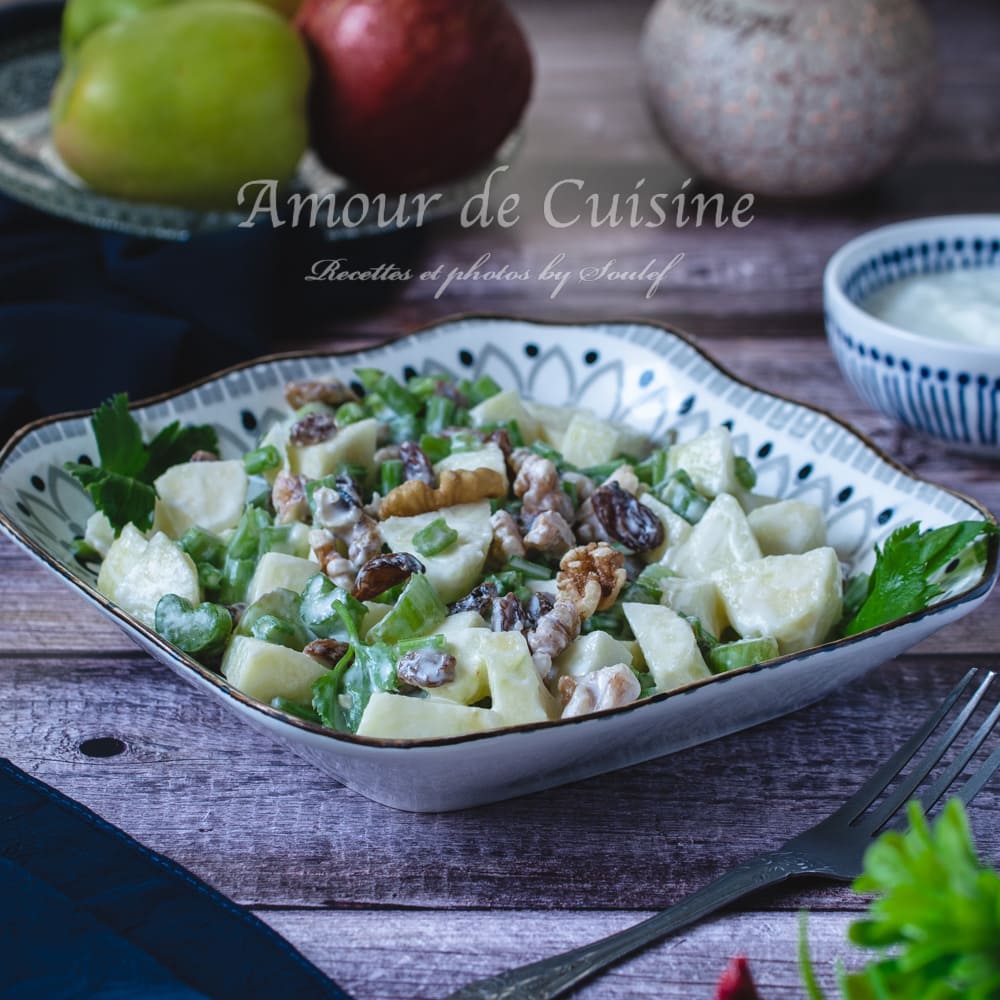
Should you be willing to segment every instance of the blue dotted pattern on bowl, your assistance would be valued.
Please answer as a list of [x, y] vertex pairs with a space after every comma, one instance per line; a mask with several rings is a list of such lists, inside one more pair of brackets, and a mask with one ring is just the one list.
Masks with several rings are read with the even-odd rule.
[[[832, 348], [846, 377], [871, 406], [893, 416], [907, 426], [959, 444], [975, 446], [995, 446], [1000, 444], [1000, 380], [981, 372], [940, 368], [935, 370], [905, 357], [879, 351], [840, 327], [828, 310], [825, 319]], [[847, 277], [843, 290], [847, 298], [862, 309], [865, 297], [904, 277], [1000, 265], [1000, 237], [964, 237], [927, 239], [886, 250], [869, 258]]]

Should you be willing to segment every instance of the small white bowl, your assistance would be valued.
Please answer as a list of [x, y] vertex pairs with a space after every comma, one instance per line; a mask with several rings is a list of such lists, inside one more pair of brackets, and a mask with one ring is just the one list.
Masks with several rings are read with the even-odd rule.
[[907, 276], [949, 270], [1000, 267], [1000, 215], [964, 215], [922, 219], [882, 227], [853, 239], [835, 253], [827, 265], [824, 277], [825, 320], [828, 340], [845, 378], [869, 404], [905, 425], [964, 449], [994, 456], [1000, 452], [1000, 350], [911, 333], [874, 317], [862, 307], [863, 300], [872, 292]]

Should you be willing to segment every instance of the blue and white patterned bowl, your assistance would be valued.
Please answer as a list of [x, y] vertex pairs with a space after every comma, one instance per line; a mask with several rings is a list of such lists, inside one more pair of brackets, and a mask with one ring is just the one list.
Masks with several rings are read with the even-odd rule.
[[[39, 421], [16, 434], [0, 453], [0, 529], [81, 594], [147, 651], [207, 696], [362, 794], [397, 808], [420, 811], [448, 810], [503, 799], [627, 766], [753, 726], [816, 701], [973, 610], [985, 600], [998, 575], [998, 547], [994, 539], [985, 565], [954, 568], [945, 578], [946, 592], [934, 606], [861, 634], [663, 693], [644, 702], [592, 715], [449, 739], [398, 741], [358, 738], [299, 721], [235, 690], [220, 675], [190, 659], [96, 591], [94, 570], [74, 559], [72, 545], [92, 507], [87, 497], [62, 467], [65, 461], [97, 457], [88, 414], [72, 414]], [[682, 441], [722, 423], [732, 428], [736, 449], [754, 462], [760, 492], [810, 501], [825, 511], [830, 542], [852, 572], [871, 567], [874, 546], [900, 525], [918, 519], [928, 528], [963, 519], [992, 519], [990, 513], [975, 502], [914, 477], [833, 416], [756, 389], [726, 373], [679, 333], [649, 324], [614, 323], [563, 325], [494, 318], [470, 318], [447, 322], [378, 349], [346, 355], [281, 356], [247, 363], [197, 384], [136, 405], [134, 415], [149, 434], [173, 420], [211, 423], [218, 429], [224, 457], [238, 457], [284, 411], [283, 386], [287, 380], [326, 374], [348, 377], [355, 366], [381, 366], [398, 377], [409, 372], [492, 376], [503, 386], [549, 403], [583, 405], [658, 437], [673, 429]]]
[[869, 404], [907, 426], [941, 439], [957, 448], [990, 455], [1000, 454], [1000, 350], [914, 334], [875, 318], [860, 305], [868, 295], [903, 277], [949, 270], [1000, 267], [1000, 215], [968, 215], [922, 219], [886, 226], [859, 236], [842, 247], [829, 261], [824, 276], [825, 323], [829, 342], [844, 376]]

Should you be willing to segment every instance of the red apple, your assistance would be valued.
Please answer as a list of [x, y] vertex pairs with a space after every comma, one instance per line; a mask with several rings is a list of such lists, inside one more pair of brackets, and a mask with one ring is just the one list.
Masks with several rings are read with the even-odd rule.
[[306, 0], [295, 19], [311, 50], [314, 74], [310, 113], [312, 144], [325, 165], [368, 191], [411, 191], [463, 175], [486, 162], [517, 123], [530, 97], [533, 75], [531, 54], [520, 26], [502, 0]]

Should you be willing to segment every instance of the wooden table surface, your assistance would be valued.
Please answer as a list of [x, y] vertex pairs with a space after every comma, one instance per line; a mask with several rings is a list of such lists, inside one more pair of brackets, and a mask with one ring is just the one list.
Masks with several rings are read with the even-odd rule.
[[[0, 543], [3, 600], [0, 604], [0, 752], [252, 909], [359, 998], [435, 998], [477, 977], [573, 946], [628, 925], [813, 822], [840, 801], [971, 664], [999, 667], [1000, 599], [813, 708], [700, 748], [561, 789], [457, 814], [409, 815], [372, 804], [239, 723], [133, 647], [118, 631], [10, 544]], [[967, 211], [1000, 211], [1000, 19], [994, 0], [932, 0], [942, 62], [933, 108], [905, 160], [876, 188], [852, 198], [807, 205], [758, 203], [756, 220], [746, 230], [552, 230], [534, 212], [510, 230], [477, 232], [441, 222], [419, 236], [347, 247], [349, 260], [412, 259], [424, 268], [466, 266], [488, 251], [496, 264], [537, 267], [563, 251], [572, 267], [600, 264], [612, 257], [634, 266], [683, 251], [685, 260], [649, 301], [634, 286], [600, 283], [571, 285], [554, 301], [539, 283], [458, 283], [437, 301], [426, 282], [363, 292], [312, 330], [285, 331], [278, 345], [370, 343], [458, 311], [487, 311], [563, 319], [648, 317], [680, 324], [734, 372], [761, 385], [824, 407], [851, 421], [909, 467], [1000, 509], [997, 464], [955, 455], [894, 425], [862, 404], [841, 380], [822, 337], [821, 271], [832, 250], [857, 232], [901, 217]], [[638, 99], [634, 51], [646, 3], [525, 0], [517, 4], [536, 46], [540, 76], [522, 153], [507, 185], [529, 203], [557, 177], [579, 176], [594, 190], [629, 190], [641, 175], [667, 185], [685, 175], [667, 161]], [[590, 998], [705, 998], [730, 954], [747, 953], [766, 998], [801, 997], [795, 955], [796, 911], [807, 905], [816, 959], [829, 973], [860, 902], [848, 890], [815, 882], [763, 894], [618, 966], [579, 993]], [[1000, 790], [996, 782], [977, 799], [972, 821], [985, 855], [1000, 859]], [[106, 736], [120, 752], [95, 758], [90, 741]]]

